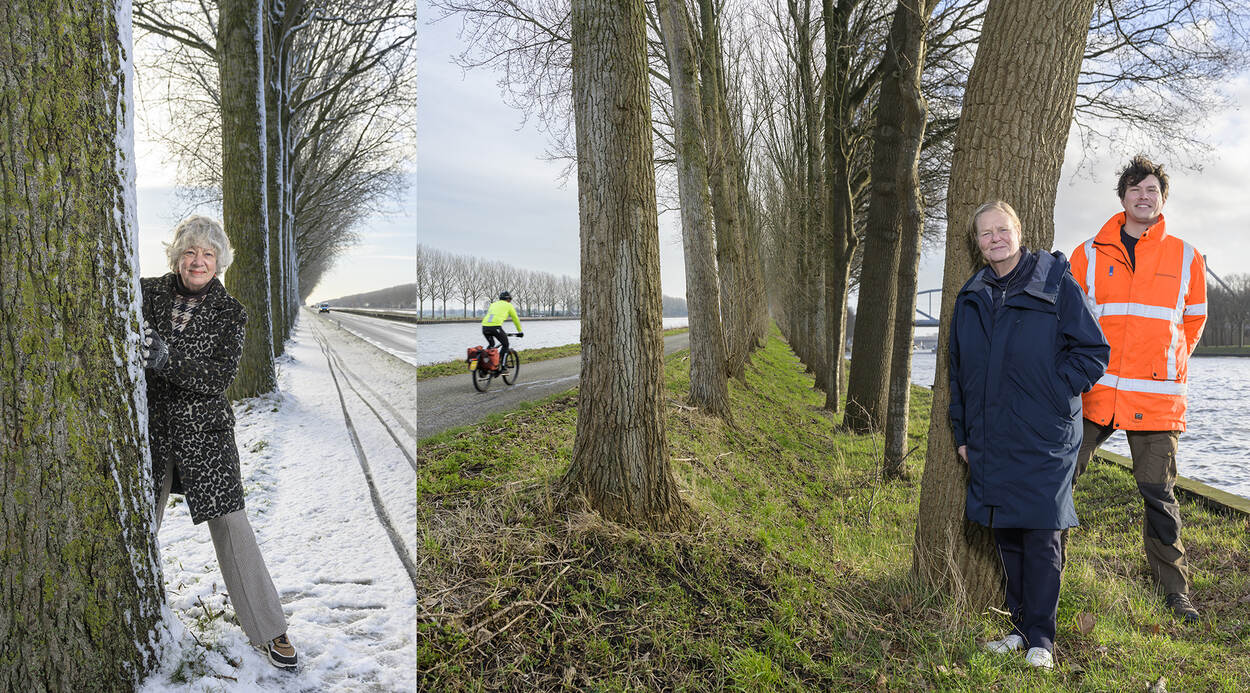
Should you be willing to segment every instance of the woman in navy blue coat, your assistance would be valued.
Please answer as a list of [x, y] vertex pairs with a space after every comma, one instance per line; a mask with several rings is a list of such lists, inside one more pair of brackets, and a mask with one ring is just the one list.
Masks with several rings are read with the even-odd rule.
[[949, 414], [959, 455], [970, 469], [965, 513], [969, 520], [993, 529], [1006, 580], [1007, 604], [1012, 616], [1013, 630], [1003, 638], [986, 644], [991, 651], [1006, 652], [1030, 646], [1025, 660], [1035, 666], [1051, 669], [1061, 571], [1060, 532], [1078, 524], [1072, 500], [1072, 480], [1082, 436], [1081, 395], [1105, 372], [1110, 350], [1098, 324], [1085, 305], [1083, 292], [1069, 274], [1069, 264], [1062, 253], [1022, 249], [1020, 222], [1012, 206], [998, 200], [981, 206], [974, 214], [969, 228], [987, 265], [975, 273], [959, 291], [953, 313], [949, 352], [951, 396]]

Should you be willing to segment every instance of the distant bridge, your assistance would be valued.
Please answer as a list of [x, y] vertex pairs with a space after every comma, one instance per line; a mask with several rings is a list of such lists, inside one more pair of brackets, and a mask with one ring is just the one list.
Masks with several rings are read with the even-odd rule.
[[[914, 327], [939, 327], [939, 320], [934, 316], [935, 313], [932, 304], [933, 294], [941, 294], [942, 289], [932, 289], [917, 292], [916, 312], [919, 317], [914, 322]], [[920, 308], [920, 298], [927, 295], [928, 296], [927, 311]], [[939, 310], [935, 311], [940, 313], [940, 301], [939, 304]]]

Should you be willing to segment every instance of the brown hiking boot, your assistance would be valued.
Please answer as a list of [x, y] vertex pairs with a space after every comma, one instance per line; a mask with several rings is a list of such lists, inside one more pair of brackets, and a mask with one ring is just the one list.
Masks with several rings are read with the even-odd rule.
[[1181, 619], [1188, 624], [1199, 621], [1199, 613], [1192, 604], [1187, 593], [1169, 593], [1165, 599], [1165, 604], [1172, 612], [1175, 617]]
[[297, 657], [295, 649], [285, 633], [262, 646], [256, 646], [265, 652], [272, 665], [283, 670], [294, 671], [297, 665]]

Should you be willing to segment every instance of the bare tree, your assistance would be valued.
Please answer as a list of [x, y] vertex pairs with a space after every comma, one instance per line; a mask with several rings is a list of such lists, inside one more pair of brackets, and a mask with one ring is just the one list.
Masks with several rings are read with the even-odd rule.
[[655, 198], [644, 16], [641, 4], [624, 0], [575, 0], [572, 13], [573, 97], [575, 102], [581, 239], [582, 307], [589, 315], [611, 315], [615, 319], [581, 321], [582, 365], [573, 458], [563, 481], [566, 496], [583, 500], [609, 520], [660, 528], [682, 524], [690, 510], [680, 497], [669, 465], [665, 432], [658, 225]]
[[[878, 114], [878, 138], [874, 148], [873, 194], [869, 215], [869, 225], [877, 220], [900, 229], [897, 287], [898, 306], [895, 312], [885, 429], [885, 453], [884, 474], [886, 478], [904, 477], [910, 403], [910, 379], [917, 273], [924, 222], [918, 166], [927, 115], [927, 106], [921, 90], [921, 79], [925, 53], [926, 23], [936, 4], [934, 0], [901, 0], [895, 12]], [[861, 294], [860, 309], [866, 308]]]
[[438, 299], [442, 301], [442, 317], [446, 318], [446, 303], [455, 288], [453, 258], [449, 254], [441, 251], [433, 251], [428, 264], [430, 272], [432, 303], [432, 313], [433, 311], [433, 300]]
[[1167, 153], [1170, 158], [1201, 163], [1210, 146], [1201, 125], [1209, 115], [1230, 104], [1226, 85], [1250, 63], [1246, 50], [1250, 42], [1250, 15], [1244, 2], [1229, 0], [1096, 0], [1082, 65], [1074, 117], [1086, 156], [1111, 149], [1115, 154], [1146, 149]]
[[235, 259], [225, 278], [226, 289], [245, 306], [248, 317], [243, 351], [236, 376], [226, 393], [232, 400], [256, 396], [276, 389], [271, 302], [268, 208], [266, 198], [266, 137], [261, 36], [261, 8], [259, 0], [220, 0], [217, 45], [221, 100], [222, 200], [224, 226], [235, 252]]
[[0, 238], [0, 527], [4, 540], [0, 574], [0, 691], [132, 691], [156, 664], [163, 581], [156, 554], [142, 368], [134, 336], [140, 330], [139, 285], [136, 271], [133, 145], [128, 136], [132, 117], [129, 19], [123, 4], [101, 1], [0, 3], [0, 127], [6, 142], [0, 153], [0, 211], [5, 223]]
[[[425, 298], [431, 294], [432, 284], [432, 276], [430, 264], [432, 259], [433, 251], [429, 248], [421, 244], [416, 245], [416, 294], [418, 317], [423, 314], [423, 305]], [[434, 312], [431, 303], [431, 314]]]
[[690, 342], [690, 404], [726, 419], [730, 418], [727, 381], [728, 372], [725, 339], [720, 317], [720, 298], [713, 245], [712, 206], [709, 189], [707, 151], [696, 59], [684, 0], [658, 0], [659, 16], [670, 67], [669, 72], [676, 115], [675, 139], [681, 208], [687, 303], [689, 310]]
[[[888, 404], [906, 409], [906, 403], [891, 402], [891, 362], [899, 353], [892, 348], [897, 340], [910, 357], [911, 310], [904, 315], [907, 327], [905, 344], [902, 332], [896, 333], [895, 307], [905, 297], [898, 293], [896, 278], [903, 262], [911, 263], [910, 272], [914, 282], [916, 250], [901, 258], [902, 239], [907, 223], [924, 223], [918, 211], [918, 159], [923, 140], [927, 111], [920, 89], [926, 24], [933, 3], [922, 0], [901, 0], [895, 9], [887, 48], [882, 57], [882, 81], [876, 112], [869, 200], [861, 274], [860, 312], [874, 316], [862, 325], [853, 341], [844, 425], [850, 431], [864, 434], [885, 428]], [[898, 394], [905, 399], [909, 392], [905, 389]], [[914, 285], [908, 298], [914, 302]]]

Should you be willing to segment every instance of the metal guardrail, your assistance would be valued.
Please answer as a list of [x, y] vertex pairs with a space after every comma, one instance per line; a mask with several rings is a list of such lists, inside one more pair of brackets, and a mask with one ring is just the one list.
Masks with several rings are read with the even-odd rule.
[[354, 308], [340, 307], [333, 306], [329, 309], [333, 312], [349, 313], [369, 316], [404, 322], [417, 323], [418, 319], [416, 313], [410, 313], [398, 311]]

